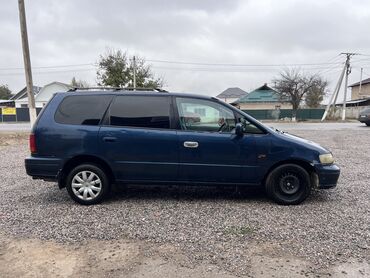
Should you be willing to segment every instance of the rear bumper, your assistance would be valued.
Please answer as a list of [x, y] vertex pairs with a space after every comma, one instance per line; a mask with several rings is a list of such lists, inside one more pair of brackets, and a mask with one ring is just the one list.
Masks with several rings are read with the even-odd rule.
[[25, 166], [27, 174], [31, 176], [35, 179], [56, 180], [60, 171], [62, 163], [61, 159], [53, 158], [30, 157], [25, 158]]
[[327, 165], [317, 164], [316, 166], [315, 164], [315, 169], [318, 176], [318, 188], [321, 189], [326, 189], [335, 187], [337, 184], [338, 179], [340, 174], [340, 168], [335, 164]]

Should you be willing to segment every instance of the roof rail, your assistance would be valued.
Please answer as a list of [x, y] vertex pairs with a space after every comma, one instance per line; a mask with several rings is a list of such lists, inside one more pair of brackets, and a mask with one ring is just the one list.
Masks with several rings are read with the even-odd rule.
[[83, 90], [87, 91], [90, 90], [108, 90], [121, 91], [119, 90], [126, 91], [149, 91], [164, 92], [168, 92], [168, 91], [158, 88], [143, 88], [139, 87], [135, 88], [131, 87], [119, 87], [101, 86], [96, 86], [94, 87], [74, 87], [68, 90], [68, 92], [71, 92]]

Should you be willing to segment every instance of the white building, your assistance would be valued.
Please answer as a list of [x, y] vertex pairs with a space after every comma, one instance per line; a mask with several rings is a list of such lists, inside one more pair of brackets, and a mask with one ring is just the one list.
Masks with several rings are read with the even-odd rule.
[[[48, 84], [41, 88], [39, 92], [35, 95], [35, 104], [36, 108], [40, 108], [44, 107], [49, 100], [53, 95], [54, 93], [67, 91], [72, 88], [70, 85], [64, 83], [58, 82], [53, 82], [49, 84]], [[18, 108], [24, 107], [28, 107], [28, 99], [29, 98], [25, 97], [20, 99], [15, 100], [15, 107]]]

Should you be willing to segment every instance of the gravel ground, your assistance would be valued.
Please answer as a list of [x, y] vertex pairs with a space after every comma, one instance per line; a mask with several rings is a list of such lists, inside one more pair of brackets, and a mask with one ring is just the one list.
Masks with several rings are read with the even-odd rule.
[[276, 205], [267, 199], [262, 191], [255, 191], [239, 194], [230, 189], [223, 190], [212, 188], [177, 187], [167, 188], [139, 187], [115, 190], [115, 195], [100, 205], [86, 207], [78, 205], [71, 201], [65, 189], [60, 191], [54, 183], [33, 180], [26, 175], [22, 161], [28, 154], [26, 142], [0, 147], [0, 231], [9, 236], [20, 238], [32, 238], [51, 240], [65, 244], [91, 240], [137, 240], [159, 245], [170, 244], [185, 254], [189, 265], [196, 265], [205, 261], [235, 275], [250, 275], [249, 263], [254, 255], [266, 253], [271, 257], [280, 257], [287, 258], [282, 264], [290, 262], [288, 258], [299, 258], [310, 264], [309, 271], [301, 275], [330, 275], [325, 271], [333, 265], [351, 260], [361, 263], [368, 263], [370, 259], [370, 154], [369, 142], [370, 129], [363, 128], [354, 130], [340, 130], [318, 131], [298, 130], [293, 133], [319, 143], [332, 151], [342, 172], [337, 188], [325, 191], [315, 191], [302, 205], [289, 207]]

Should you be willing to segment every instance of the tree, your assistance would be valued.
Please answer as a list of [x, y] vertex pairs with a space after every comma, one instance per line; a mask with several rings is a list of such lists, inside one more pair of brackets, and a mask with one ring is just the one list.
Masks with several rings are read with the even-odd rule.
[[8, 87], [8, 85], [0, 85], [0, 99], [9, 100], [12, 95], [11, 91]]
[[[113, 50], [109, 49], [104, 55], [100, 55], [100, 59], [98, 63], [98, 69], [97, 73], [98, 85], [117, 87], [133, 87], [133, 75], [134, 71], [133, 62], [133, 57], [129, 57], [127, 53], [120, 50]], [[136, 57], [136, 86], [139, 88], [161, 88], [163, 85], [163, 79], [155, 77], [152, 71], [151, 66], [146, 64], [145, 59], [140, 57]]]
[[311, 87], [306, 95], [305, 100], [306, 105], [311, 108], [318, 108], [323, 100], [323, 99], [326, 94], [326, 89], [328, 85], [328, 82], [318, 77], [314, 82], [314, 86]]
[[308, 98], [310, 102], [316, 95], [316, 99], [314, 102], [320, 101], [320, 95], [323, 97], [325, 93], [327, 82], [323, 80], [319, 75], [315, 74], [306, 74], [301, 73], [299, 69], [288, 69], [281, 72], [279, 78], [277, 78], [273, 81], [275, 84], [274, 88], [279, 92], [281, 101], [286, 101], [291, 103], [293, 112], [292, 113], [292, 117], [295, 121], [297, 111], [303, 99]]
[[75, 79], [77, 78], [73, 77], [70, 84], [71, 84], [72, 87], [83, 88], [89, 87], [89, 84], [86, 82], [82, 80], [77, 80]]

